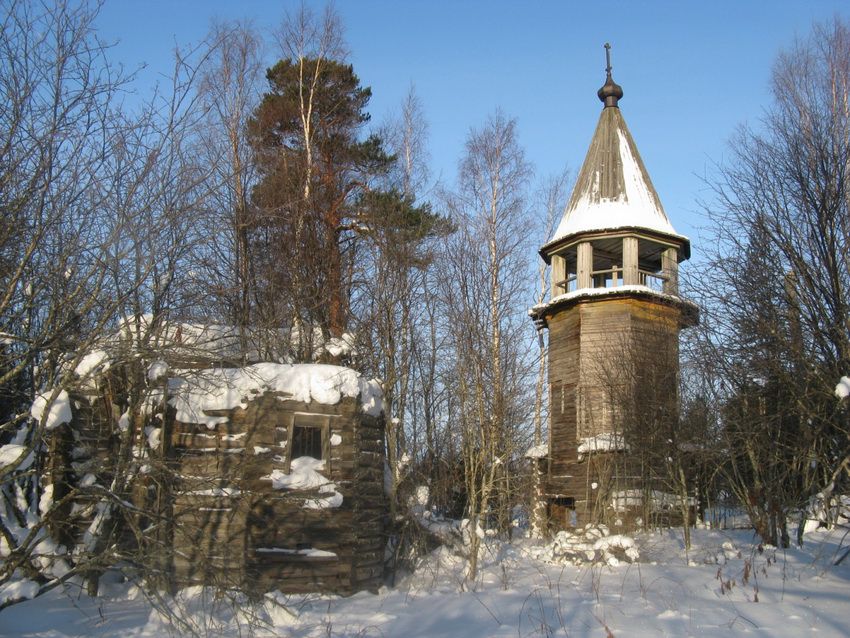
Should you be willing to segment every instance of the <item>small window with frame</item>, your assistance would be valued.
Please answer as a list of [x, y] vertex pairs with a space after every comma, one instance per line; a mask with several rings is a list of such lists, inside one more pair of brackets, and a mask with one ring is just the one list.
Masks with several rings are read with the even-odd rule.
[[294, 424], [293, 428], [292, 447], [292, 458], [298, 458], [304, 456], [312, 457], [317, 460], [323, 460], [322, 432], [322, 428], [297, 424]]
[[330, 434], [329, 429], [331, 415], [295, 412], [291, 417], [288, 437], [287, 472], [289, 472], [292, 460], [303, 457], [310, 457], [323, 462], [325, 469], [329, 469], [330, 455]]

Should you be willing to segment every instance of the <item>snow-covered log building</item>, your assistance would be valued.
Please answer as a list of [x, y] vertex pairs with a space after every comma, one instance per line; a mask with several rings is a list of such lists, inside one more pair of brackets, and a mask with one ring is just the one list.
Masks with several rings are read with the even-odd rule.
[[386, 512], [383, 494], [383, 426], [379, 388], [351, 369], [321, 364], [259, 364], [243, 368], [210, 370], [178, 382], [171, 391], [176, 413], [171, 430], [160, 443], [162, 455], [171, 458], [178, 479], [172, 488], [174, 540], [173, 566], [176, 583], [215, 582], [227, 571], [230, 579], [260, 590], [278, 589], [285, 592], [325, 590], [343, 592], [377, 588], [381, 584], [384, 545], [383, 522]]
[[[110, 364], [109, 353], [95, 353], [78, 368], [84, 390], [70, 395], [74, 418], [54, 429], [48, 472], [52, 499], [77, 494], [66, 510], [66, 524], [57, 519], [53, 529], [68, 547], [87, 545], [90, 551], [98, 551], [97, 540], [111, 524], [122, 527], [114, 537], [125, 547], [119, 554], [132, 558], [168, 586], [211, 584], [261, 593], [275, 588], [284, 592], [324, 591], [346, 593], [379, 587], [383, 579], [384, 521], [388, 513], [384, 493], [384, 425], [381, 387], [352, 369], [335, 365], [263, 363], [227, 368], [218, 363], [187, 368], [185, 355], [146, 364], [140, 399], [132, 399], [127, 364]], [[129, 501], [119, 514], [103, 496], [110, 491]], [[121, 486], [120, 474], [129, 477]]]
[[539, 329], [548, 328], [550, 422], [548, 450], [536, 449], [533, 454], [541, 473], [538, 493], [545, 502], [550, 525], [557, 529], [593, 522], [630, 526], [654, 507], [650, 501], [664, 490], [650, 480], [663, 474], [664, 468], [637, 452], [655, 444], [652, 439], [675, 425], [677, 407], [678, 331], [699, 321], [697, 307], [678, 296], [678, 264], [690, 256], [690, 240], [676, 232], [666, 215], [619, 108], [622, 89], [612, 80], [610, 64], [605, 84], [597, 93], [604, 107], [566, 210], [551, 240], [540, 249], [541, 256], [551, 267], [551, 299], [529, 311]]

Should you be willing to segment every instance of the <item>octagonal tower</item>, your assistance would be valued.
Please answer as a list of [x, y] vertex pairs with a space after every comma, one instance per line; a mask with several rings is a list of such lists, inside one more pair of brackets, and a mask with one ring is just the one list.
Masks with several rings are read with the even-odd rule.
[[667, 216], [619, 108], [623, 89], [613, 81], [609, 62], [606, 81], [597, 93], [604, 107], [565, 213], [552, 239], [539, 250], [542, 257], [551, 267], [551, 300], [530, 310], [539, 327], [548, 327], [550, 423], [548, 456], [541, 460], [542, 488], [551, 528], [561, 529], [590, 522], [602, 522], [625, 528], [640, 525], [661, 508], [664, 470], [658, 447], [669, 440], [677, 419], [678, 331], [699, 321], [697, 307], [679, 297], [678, 264], [690, 256], [690, 240], [676, 232]]

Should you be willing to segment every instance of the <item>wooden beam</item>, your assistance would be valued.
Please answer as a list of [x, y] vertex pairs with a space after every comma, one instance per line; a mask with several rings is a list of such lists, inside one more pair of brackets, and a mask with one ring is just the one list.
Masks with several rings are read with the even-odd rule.
[[662, 289], [665, 294], [678, 295], [678, 269], [677, 248], [666, 248], [662, 254], [662, 272], [667, 277], [663, 284]]
[[593, 245], [589, 242], [582, 242], [578, 244], [577, 257], [577, 289], [592, 288], [593, 252]]
[[553, 255], [551, 263], [552, 264], [551, 277], [551, 297], [553, 298], [567, 291], [566, 286], [561, 284], [566, 278], [566, 261], [562, 255]]
[[623, 237], [623, 285], [635, 285], [639, 284], [639, 279], [638, 238], [634, 237]]

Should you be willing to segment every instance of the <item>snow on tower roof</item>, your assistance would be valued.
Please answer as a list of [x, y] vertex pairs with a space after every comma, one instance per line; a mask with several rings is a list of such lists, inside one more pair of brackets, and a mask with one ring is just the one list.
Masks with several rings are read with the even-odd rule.
[[605, 104], [565, 213], [552, 238], [543, 249], [577, 234], [625, 228], [639, 228], [673, 237], [687, 243], [687, 238], [676, 233], [665, 212], [615, 99], [610, 99], [607, 93], [603, 94], [608, 82], [600, 91], [600, 97]]

